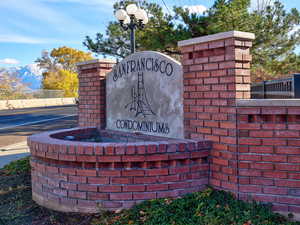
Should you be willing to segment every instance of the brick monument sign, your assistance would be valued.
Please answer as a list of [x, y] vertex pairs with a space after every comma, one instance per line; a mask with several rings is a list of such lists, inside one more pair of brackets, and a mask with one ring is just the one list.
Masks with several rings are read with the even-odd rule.
[[[203, 190], [207, 185], [234, 193], [237, 198], [245, 200], [254, 200], [273, 204], [273, 210], [285, 213], [300, 213], [300, 100], [262, 100], [250, 99], [250, 51], [255, 34], [235, 31], [231, 31], [178, 42], [182, 55], [182, 65], [162, 54], [154, 52], [139, 52], [128, 57], [116, 65], [112, 60], [95, 60], [79, 64], [79, 128], [35, 135], [27, 139], [31, 152], [33, 199], [42, 206], [61, 211], [95, 213], [100, 209], [111, 210], [129, 208], [143, 200], [170, 197], [178, 197], [188, 193]], [[96, 133], [110, 142], [97, 143], [79, 141], [82, 136], [89, 138]], [[71, 135], [76, 141], [66, 140]]]

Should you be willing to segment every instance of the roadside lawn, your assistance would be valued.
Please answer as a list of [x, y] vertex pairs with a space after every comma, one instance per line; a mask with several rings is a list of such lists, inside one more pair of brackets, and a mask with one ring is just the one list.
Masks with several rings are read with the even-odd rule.
[[187, 195], [183, 198], [177, 199], [164, 199], [147, 201], [137, 206], [130, 210], [114, 213], [104, 212], [97, 215], [89, 215], [65, 213], [56, 212], [39, 206], [32, 201], [31, 196], [30, 169], [29, 162], [29, 157], [21, 160], [13, 162], [0, 171], [0, 225], [102, 225], [122, 225], [126, 224], [137, 225], [300, 225], [300, 222], [290, 222], [287, 218], [271, 212], [269, 206], [265, 206], [254, 202], [250, 203], [236, 200], [231, 194], [221, 191], [217, 191], [209, 188], [202, 192]]

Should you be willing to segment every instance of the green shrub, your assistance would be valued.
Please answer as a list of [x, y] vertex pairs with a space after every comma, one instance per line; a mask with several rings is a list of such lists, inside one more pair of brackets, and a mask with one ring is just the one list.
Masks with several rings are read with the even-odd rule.
[[25, 173], [29, 173], [30, 171], [30, 157], [27, 157], [25, 158], [11, 162], [11, 163], [5, 166], [4, 167], [4, 173], [8, 175], [17, 175]]
[[122, 225], [126, 224], [137, 225], [296, 225], [300, 223], [296, 222], [290, 222], [284, 217], [278, 214], [272, 212], [270, 206], [268, 205], [259, 204], [255, 202], [250, 203], [236, 200], [232, 194], [222, 191], [214, 190], [210, 188], [204, 191], [187, 195], [185, 197], [177, 199], [163, 199], [147, 201], [135, 206], [133, 209], [116, 214], [110, 218], [110, 222], [103, 223], [103, 217], [98, 221], [97, 225], [105, 225], [109, 224], [114, 225]]

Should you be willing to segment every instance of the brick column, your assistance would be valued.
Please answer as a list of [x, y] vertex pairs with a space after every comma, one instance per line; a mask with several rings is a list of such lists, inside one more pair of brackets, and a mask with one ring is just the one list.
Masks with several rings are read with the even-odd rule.
[[112, 69], [115, 64], [114, 60], [109, 60], [105, 59], [99, 60], [97, 59], [77, 64], [79, 75], [79, 113], [78, 111], [79, 119], [79, 127], [94, 127], [105, 128], [106, 124], [106, 99], [105, 84], [106, 76]]
[[237, 141], [236, 99], [244, 98], [250, 98], [250, 60], [251, 62], [250, 49], [255, 34], [235, 31], [221, 33], [179, 42], [179, 46], [183, 55], [182, 61], [184, 73], [184, 116], [185, 134], [186, 138], [202, 138], [213, 141], [213, 147], [211, 153], [211, 167], [210, 184], [215, 187], [236, 192], [238, 188], [238, 169], [237, 158], [238, 154]]

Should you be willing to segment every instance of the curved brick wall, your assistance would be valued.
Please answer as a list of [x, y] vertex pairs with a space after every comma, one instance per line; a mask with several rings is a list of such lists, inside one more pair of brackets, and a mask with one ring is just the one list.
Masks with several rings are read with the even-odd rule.
[[85, 129], [76, 129], [44, 133], [32, 136], [28, 140], [32, 156], [31, 160], [32, 170], [32, 190], [33, 198], [38, 204], [58, 211], [73, 212], [95, 213], [101, 209], [114, 210], [128, 208], [143, 200], [170, 197], [176, 197], [203, 189], [208, 182], [208, 164], [207, 160], [210, 141], [178, 140], [131, 134], [106, 130], [100, 131], [101, 135], [122, 140], [128, 140], [128, 143], [94, 143], [74, 142], [57, 139], [65, 136], [81, 134], [88, 136], [90, 132], [94, 132], [96, 128], [87, 128]]

